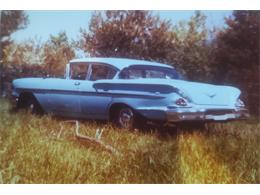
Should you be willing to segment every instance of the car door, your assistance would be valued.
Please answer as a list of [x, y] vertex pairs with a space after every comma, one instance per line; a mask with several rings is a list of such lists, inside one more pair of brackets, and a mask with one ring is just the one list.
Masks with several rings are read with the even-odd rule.
[[80, 104], [78, 96], [78, 90], [77, 80], [57, 79], [49, 79], [49, 87], [50, 89], [44, 94], [43, 95], [45, 101], [43, 101], [49, 113], [50, 112], [59, 115], [63, 116], [76, 117], [80, 114]]
[[88, 77], [88, 79], [81, 82], [79, 86], [80, 93], [83, 93], [80, 97], [80, 106], [82, 115], [84, 115], [88, 118], [97, 119], [107, 119], [108, 115], [107, 114], [107, 109], [109, 105], [112, 100], [112, 95], [107, 91], [102, 90], [98, 90], [94, 87], [96, 82], [104, 79], [104, 83], [107, 79], [112, 79], [115, 75], [117, 71], [116, 69], [109, 65], [96, 63], [91, 63], [90, 67], [90, 71]]
[[52, 83], [50, 92], [48, 95], [48, 101], [49, 107], [53, 113], [58, 114], [64, 116], [75, 117], [79, 117], [81, 114], [80, 101], [80, 97], [82, 94], [80, 91], [80, 85], [83, 80], [86, 80], [88, 73], [89, 69], [89, 65], [86, 63], [79, 62], [81, 63], [74, 63], [70, 64], [70, 69], [69, 78], [65, 79], [56, 79], [56, 81]]

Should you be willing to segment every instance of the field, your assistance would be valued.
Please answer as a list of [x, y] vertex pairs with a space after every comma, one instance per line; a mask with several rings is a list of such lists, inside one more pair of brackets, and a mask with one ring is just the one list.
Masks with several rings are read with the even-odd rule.
[[101, 140], [119, 152], [113, 154], [100, 145], [86, 141], [80, 141], [75, 138], [75, 125], [71, 123], [64, 123], [65, 119], [55, 118], [47, 115], [40, 117], [24, 112], [11, 113], [8, 100], [0, 99], [0, 183], [172, 183], [260, 183], [259, 156], [260, 121], [255, 119], [245, 121], [217, 124], [209, 124], [206, 129], [190, 129], [158, 128], [148, 127], [144, 130], [137, 130], [129, 132], [114, 128], [111, 124], [86, 121], [80, 121], [79, 129], [81, 134], [95, 137], [97, 129], [103, 129]]

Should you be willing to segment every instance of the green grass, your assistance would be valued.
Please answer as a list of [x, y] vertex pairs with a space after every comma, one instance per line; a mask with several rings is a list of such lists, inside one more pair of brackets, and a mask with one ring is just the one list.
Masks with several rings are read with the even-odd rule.
[[[0, 99], [0, 183], [126, 183], [259, 183], [260, 179], [259, 170], [259, 152], [260, 122], [256, 120], [244, 121], [221, 124], [210, 124], [207, 130], [198, 129], [186, 130], [167, 130], [163, 129], [128, 132], [113, 128], [110, 124], [80, 121], [80, 133], [94, 137], [97, 129], [104, 129], [101, 140], [110, 145], [119, 151], [118, 155], [109, 152], [104, 148], [96, 144], [77, 140], [74, 135], [74, 124], [63, 123], [64, 119], [59, 119], [48, 116], [37, 117], [25, 112], [9, 113], [9, 105], [6, 100]], [[64, 129], [60, 137], [58, 137], [62, 125]]]

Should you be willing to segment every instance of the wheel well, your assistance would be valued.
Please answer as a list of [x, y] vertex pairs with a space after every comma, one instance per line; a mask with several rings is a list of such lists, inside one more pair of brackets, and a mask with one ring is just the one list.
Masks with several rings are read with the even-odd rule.
[[26, 102], [26, 100], [33, 99], [36, 101], [37, 101], [34, 95], [30, 92], [22, 92], [19, 96], [17, 106], [19, 107], [23, 107]]
[[111, 105], [109, 111], [109, 120], [112, 121], [115, 119], [116, 115], [117, 112], [119, 108], [124, 107], [130, 107], [132, 109], [129, 105], [122, 103], [115, 103]]

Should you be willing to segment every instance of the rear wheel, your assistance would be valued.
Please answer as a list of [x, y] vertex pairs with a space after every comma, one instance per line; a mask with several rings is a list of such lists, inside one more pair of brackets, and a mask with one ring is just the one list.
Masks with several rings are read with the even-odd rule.
[[132, 108], [125, 106], [123, 106], [118, 108], [115, 120], [116, 124], [121, 128], [127, 130], [132, 130], [134, 128], [135, 120], [135, 115], [133, 109], [130, 109]]

